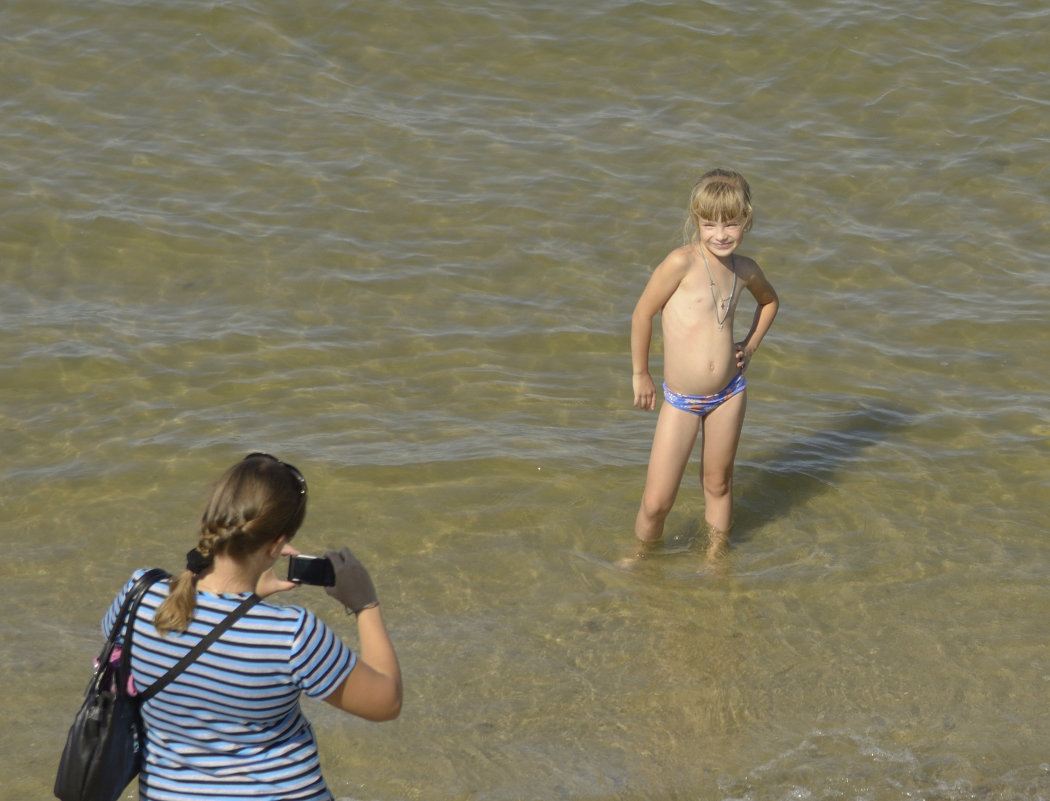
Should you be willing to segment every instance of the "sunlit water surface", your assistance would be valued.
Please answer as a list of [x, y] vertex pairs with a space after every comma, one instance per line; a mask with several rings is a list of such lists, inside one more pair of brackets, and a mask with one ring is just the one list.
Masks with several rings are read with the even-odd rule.
[[[7, 0], [0, 9], [0, 275], [0, 405], [4, 707], [0, 799], [49, 798], [57, 757], [99, 643], [98, 619], [119, 586], [137, 566], [180, 567], [210, 482], [243, 453], [265, 448], [300, 466], [311, 484], [310, 515], [297, 543], [307, 553], [349, 543], [373, 571], [406, 676], [403, 717], [377, 727], [308, 701], [332, 790], [340, 800], [1050, 799], [1050, 563], [1046, 555], [1050, 381], [1047, 175], [1050, 11], [1041, 0], [646, 2], [314, 2], [225, 0]], [[743, 250], [761, 263], [782, 297], [782, 311], [750, 370], [749, 412], [737, 465], [734, 544], [722, 572], [702, 574], [702, 497], [692, 468], [659, 551], [631, 572], [613, 566], [629, 552], [655, 416], [631, 409], [628, 317], [651, 269], [676, 242], [691, 181], [710, 166], [735, 166], [752, 180], [758, 221]], [[320, 591], [297, 594], [352, 642], [353, 623]]]

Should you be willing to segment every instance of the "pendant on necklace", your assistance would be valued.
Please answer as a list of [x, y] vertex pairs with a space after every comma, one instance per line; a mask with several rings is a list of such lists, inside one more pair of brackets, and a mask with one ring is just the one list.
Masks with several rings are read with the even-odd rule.
[[[735, 293], [738, 275], [735, 266], [735, 254], [731, 254], [731, 271], [733, 274], [733, 283], [729, 298], [722, 298], [720, 304], [717, 300], [715, 290], [716, 286], [707, 261], [706, 255], [702, 245], [700, 249], [706, 271], [709, 277], [710, 288], [713, 304], [715, 307], [715, 317], [719, 330], [723, 330], [724, 323], [728, 319], [729, 307]], [[719, 317], [718, 310], [719, 306], [724, 313]]]

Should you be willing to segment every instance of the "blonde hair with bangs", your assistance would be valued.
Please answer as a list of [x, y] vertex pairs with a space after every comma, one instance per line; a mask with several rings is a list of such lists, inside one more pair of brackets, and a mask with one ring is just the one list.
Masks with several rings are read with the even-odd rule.
[[683, 237], [686, 244], [698, 242], [699, 238], [699, 229], [701, 221], [727, 222], [742, 219], [743, 232], [749, 231], [753, 223], [753, 211], [749, 184], [740, 172], [723, 169], [714, 169], [703, 175], [694, 186], [690, 196], [688, 213], [684, 224]]

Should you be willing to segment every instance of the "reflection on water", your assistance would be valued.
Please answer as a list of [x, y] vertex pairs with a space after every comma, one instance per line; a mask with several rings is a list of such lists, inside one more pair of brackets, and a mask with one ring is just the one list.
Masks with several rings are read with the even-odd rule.
[[[191, 540], [207, 484], [233, 459], [261, 447], [299, 465], [315, 488], [301, 546], [307, 552], [350, 543], [374, 572], [406, 673], [406, 705], [399, 722], [374, 727], [310, 702], [333, 792], [341, 799], [1034, 798], [1050, 795], [1045, 699], [1047, 680], [1046, 451], [1049, 389], [1042, 329], [1050, 286], [1037, 255], [1048, 252], [1041, 129], [1050, 81], [1037, 39], [1050, 12], [1033, 0], [997, 4], [799, 3], [382, 4], [72, 3], [12, 0], [0, 10], [5, 151], [0, 238], [3, 481], [0, 650], [9, 674], [0, 800], [47, 797], [59, 749], [98, 644], [98, 619], [118, 585], [139, 565], [175, 566]], [[676, 241], [692, 178], [716, 163], [744, 171], [755, 190], [757, 225], [746, 243], [782, 295], [782, 312], [752, 366], [731, 546], [719, 571], [704, 573], [703, 507], [696, 466], [690, 468], [661, 546], [629, 572], [614, 565], [628, 553], [656, 416], [630, 409], [628, 315], [651, 269]], [[322, 595], [296, 595], [352, 639], [352, 631]]]

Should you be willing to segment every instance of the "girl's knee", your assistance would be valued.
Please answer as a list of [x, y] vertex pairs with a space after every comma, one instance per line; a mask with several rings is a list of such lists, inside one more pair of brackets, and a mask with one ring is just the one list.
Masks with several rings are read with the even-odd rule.
[[713, 473], [704, 473], [703, 480], [704, 493], [710, 497], [719, 498], [730, 495], [732, 490], [732, 478], [731, 474], [721, 472]]
[[656, 497], [647, 495], [643, 495], [641, 503], [641, 512], [646, 518], [656, 521], [661, 521], [665, 519], [670, 512], [675, 498]]

